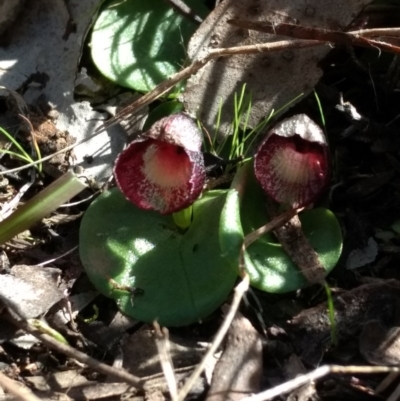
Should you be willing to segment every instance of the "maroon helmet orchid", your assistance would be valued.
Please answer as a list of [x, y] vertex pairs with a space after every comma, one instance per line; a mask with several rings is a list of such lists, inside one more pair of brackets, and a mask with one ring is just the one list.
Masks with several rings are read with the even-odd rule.
[[268, 132], [267, 136], [260, 145], [254, 157], [254, 165], [255, 175], [265, 192], [277, 202], [288, 204], [294, 207], [304, 206], [316, 200], [326, 187], [329, 179], [329, 163], [327, 142], [324, 134], [320, 127], [313, 122], [308, 116], [301, 114], [284, 120], [279, 123]]
[[127, 199], [142, 209], [158, 211], [162, 214], [169, 214], [184, 209], [194, 202], [201, 193], [205, 179], [205, 171], [203, 155], [201, 151], [202, 135], [195, 122], [183, 113], [179, 113], [161, 119], [154, 124], [138, 139], [132, 142], [117, 158], [114, 169], [114, 175], [118, 186]]

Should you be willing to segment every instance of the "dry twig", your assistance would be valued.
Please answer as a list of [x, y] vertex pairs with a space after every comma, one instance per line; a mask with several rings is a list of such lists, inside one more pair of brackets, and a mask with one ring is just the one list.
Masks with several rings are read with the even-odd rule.
[[222, 342], [234, 318], [244, 294], [249, 289], [249, 276], [245, 274], [241, 282], [235, 287], [233, 299], [228, 312], [213, 341], [210, 347], [204, 356], [202, 360], [180, 391], [176, 401], [183, 401], [190, 390], [207, 365], [208, 361], [216, 351]]
[[122, 369], [116, 369], [97, 360], [83, 353], [68, 345], [61, 343], [48, 335], [40, 333], [37, 329], [27, 322], [23, 320], [19, 320], [9, 314], [6, 318], [16, 326], [31, 334], [48, 347], [69, 357], [73, 358], [99, 372], [111, 376], [127, 383], [137, 388], [142, 388], [144, 383], [142, 379], [133, 375]]
[[[258, 21], [230, 20], [230, 24], [243, 28], [271, 34], [286, 36], [293, 38], [324, 42], [329, 42], [338, 45], [343, 45], [347, 46], [354, 45], [371, 48], [372, 47], [377, 49], [394, 53], [400, 53], [400, 47], [388, 43], [367, 38], [365, 34], [372, 36], [381, 36], [382, 32], [378, 35], [376, 30], [368, 30], [344, 32], [312, 27], [307, 27], [288, 23], [272, 24], [268, 22]], [[400, 33], [392, 29], [390, 32], [398, 35]], [[386, 31], [386, 36], [390, 33]]]
[[164, 374], [172, 400], [176, 400], [178, 392], [177, 389], [177, 383], [175, 378], [173, 365], [170, 352], [169, 335], [168, 331], [165, 327], [161, 329], [157, 322], [152, 322], [155, 329], [156, 336], [155, 341], [160, 359], [160, 363]]
[[370, 374], [394, 372], [400, 372], [400, 368], [396, 367], [380, 366], [350, 366], [326, 365], [316, 369], [313, 371], [304, 375], [299, 376], [292, 380], [286, 382], [273, 388], [252, 396], [244, 398], [240, 401], [262, 401], [269, 400], [275, 397], [288, 393], [293, 390], [329, 374]]

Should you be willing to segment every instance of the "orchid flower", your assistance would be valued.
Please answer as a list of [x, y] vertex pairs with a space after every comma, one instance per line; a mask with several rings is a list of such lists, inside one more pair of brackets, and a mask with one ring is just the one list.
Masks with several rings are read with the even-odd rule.
[[283, 120], [271, 129], [264, 140], [259, 146], [254, 158], [254, 165], [255, 175], [264, 190], [271, 198], [280, 203], [288, 204], [294, 207], [306, 206], [316, 200], [326, 187], [329, 179], [328, 145], [324, 134], [320, 127], [304, 114], [300, 114]]
[[133, 141], [118, 157], [114, 168], [114, 174], [118, 186], [125, 197], [141, 209], [154, 210], [162, 214], [168, 214], [182, 210], [192, 204], [201, 194], [205, 180], [205, 171], [203, 155], [201, 151], [202, 135], [194, 121], [183, 113], [178, 113], [161, 119], [154, 124], [138, 139]]

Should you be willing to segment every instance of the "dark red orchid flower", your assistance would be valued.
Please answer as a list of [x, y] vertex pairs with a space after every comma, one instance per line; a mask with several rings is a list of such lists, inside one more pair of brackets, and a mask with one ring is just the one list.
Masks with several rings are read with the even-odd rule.
[[329, 163], [327, 142], [323, 132], [308, 116], [302, 114], [283, 120], [271, 129], [255, 154], [254, 165], [255, 174], [257, 179], [266, 193], [277, 202], [288, 204], [294, 207], [304, 206], [316, 200], [326, 187], [329, 179]]
[[205, 179], [205, 171], [203, 155], [200, 150], [202, 143], [202, 135], [195, 122], [183, 113], [179, 113], [161, 119], [150, 127], [140, 138], [134, 141], [118, 156], [114, 169], [114, 173], [118, 187], [130, 201], [140, 208], [148, 210], [154, 210], [164, 214], [172, 213], [186, 208], [196, 200], [202, 191]]

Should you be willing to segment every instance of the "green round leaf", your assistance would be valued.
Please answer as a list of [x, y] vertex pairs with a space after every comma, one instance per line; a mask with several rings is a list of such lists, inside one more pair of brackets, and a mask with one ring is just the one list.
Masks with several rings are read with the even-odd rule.
[[[256, 287], [267, 292], [279, 293], [293, 291], [304, 287], [309, 284], [300, 271], [283, 249], [280, 244], [276, 242], [272, 234], [265, 234], [249, 246], [245, 254], [246, 269], [249, 273], [251, 284]], [[221, 217], [220, 228], [220, 240], [222, 252], [233, 256], [229, 259], [234, 266], [238, 267], [238, 257], [244, 236], [257, 229], [268, 221], [265, 209], [265, 195], [255, 180], [254, 174], [250, 174], [247, 181], [242, 202], [240, 203], [239, 197], [236, 191], [231, 191], [228, 195]], [[340, 226], [334, 214], [323, 207], [305, 211], [299, 215], [304, 233], [319, 256], [320, 261], [327, 273], [331, 271], [337, 263], [342, 249], [342, 238]], [[232, 235], [223, 237], [225, 230]]]
[[[113, 188], [93, 202], [85, 214], [80, 227], [80, 256], [88, 276], [97, 289], [107, 296], [114, 298], [122, 312], [141, 321], [150, 322], [156, 319], [164, 326], [180, 326], [200, 321], [211, 313], [225, 301], [236, 280], [236, 272], [221, 254], [218, 239], [218, 227], [221, 210], [225, 202], [226, 191], [210, 191], [193, 205], [193, 222], [186, 232], [182, 233], [174, 223], [171, 216], [162, 216], [154, 212], [140, 210], [126, 200], [119, 190]], [[144, 292], [134, 296], [125, 289], [115, 286], [117, 282], [119, 286], [136, 287]]]
[[[161, 82], [179, 70], [185, 61], [185, 47], [190, 37], [197, 28], [196, 24], [185, 18], [175, 11], [163, 0], [114, 0], [106, 1], [94, 25], [91, 40], [91, 48], [93, 61], [102, 74], [111, 80], [121, 85], [140, 91], [149, 91]], [[207, 11], [200, 0], [188, 0], [187, 4], [195, 10], [201, 16], [207, 15]]]
[[[304, 276], [278, 243], [271, 242], [268, 235], [261, 237], [255, 242], [249, 246], [247, 250], [246, 267], [249, 274], [252, 285], [264, 291], [277, 293], [293, 291], [307, 286], [308, 283]], [[314, 249], [318, 254], [320, 262], [325, 269], [327, 274], [335, 267], [340, 256], [342, 248], [342, 239], [340, 226], [334, 214], [326, 208], [317, 208], [303, 212], [299, 215], [305, 235]]]

